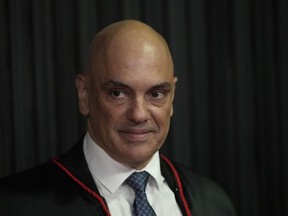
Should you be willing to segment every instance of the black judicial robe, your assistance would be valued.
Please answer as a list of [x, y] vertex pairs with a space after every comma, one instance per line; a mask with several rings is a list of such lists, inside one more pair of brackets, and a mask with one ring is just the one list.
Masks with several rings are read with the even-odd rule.
[[[0, 179], [0, 215], [3, 216], [101, 216], [109, 215], [109, 211], [104, 199], [100, 196], [91, 174], [86, 163], [82, 146], [83, 138], [78, 143], [71, 148], [67, 153], [57, 159], [23, 172], [7, 177]], [[233, 207], [229, 199], [220, 187], [211, 181], [192, 172], [184, 167], [177, 165], [171, 168], [170, 163], [165, 157], [161, 157], [161, 171], [169, 186], [174, 192], [177, 201], [183, 215], [204, 216], [232, 216], [236, 215]]]

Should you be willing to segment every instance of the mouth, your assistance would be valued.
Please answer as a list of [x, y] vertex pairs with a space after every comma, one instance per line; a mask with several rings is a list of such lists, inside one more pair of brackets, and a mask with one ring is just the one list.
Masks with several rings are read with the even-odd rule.
[[143, 142], [147, 141], [154, 132], [154, 131], [146, 129], [126, 129], [122, 130], [119, 130], [118, 132], [122, 138], [129, 142]]

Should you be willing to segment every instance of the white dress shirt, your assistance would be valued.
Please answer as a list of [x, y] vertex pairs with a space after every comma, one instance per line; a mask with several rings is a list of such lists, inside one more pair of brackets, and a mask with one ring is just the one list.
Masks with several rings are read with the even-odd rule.
[[[112, 216], [127, 216], [132, 215], [132, 211], [134, 198], [134, 190], [127, 185], [123, 183], [129, 175], [130, 176], [135, 170], [123, 165], [113, 159], [100, 147], [93, 141], [88, 132], [85, 136], [83, 145], [84, 153], [90, 172], [91, 172], [97, 187], [101, 195], [105, 198], [110, 212]], [[178, 216], [182, 215], [175, 198], [173, 191], [170, 189], [161, 173], [159, 153], [157, 151], [148, 164], [142, 171], [147, 171], [151, 176], [148, 181], [146, 189], [147, 199], [154, 210], [157, 216]]]

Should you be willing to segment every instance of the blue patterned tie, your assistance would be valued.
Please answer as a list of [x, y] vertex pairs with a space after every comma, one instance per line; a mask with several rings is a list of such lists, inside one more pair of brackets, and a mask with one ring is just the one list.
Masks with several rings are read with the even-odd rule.
[[145, 191], [146, 186], [150, 175], [145, 171], [141, 172], [135, 172], [130, 175], [126, 180], [126, 184], [130, 186], [135, 192], [135, 197], [133, 205], [133, 215], [136, 216], [156, 216], [155, 212], [154, 211], [150, 205], [147, 199], [147, 197]]

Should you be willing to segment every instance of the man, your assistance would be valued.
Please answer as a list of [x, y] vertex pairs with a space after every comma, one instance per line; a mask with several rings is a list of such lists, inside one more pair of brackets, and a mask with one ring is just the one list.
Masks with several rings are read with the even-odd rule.
[[[31, 216], [80, 215], [111, 215], [115, 216], [142, 215], [159, 215], [228, 216], [235, 215], [232, 205], [223, 191], [216, 185], [210, 181], [192, 173], [188, 170], [178, 165], [173, 165], [165, 156], [160, 156], [158, 151], [165, 141], [168, 131], [173, 110], [172, 106], [177, 79], [174, 75], [172, 58], [168, 47], [163, 37], [150, 27], [143, 23], [132, 20], [125, 20], [111, 25], [99, 32], [92, 41], [88, 64], [85, 73], [79, 74], [76, 78], [80, 111], [87, 119], [88, 132], [71, 150], [62, 156], [34, 169], [3, 179], [0, 183], [0, 216], [7, 216], [27, 215]], [[136, 174], [138, 179], [145, 175], [142, 192], [134, 187], [139, 182], [134, 181]], [[141, 214], [142, 209], [146, 212]]]

